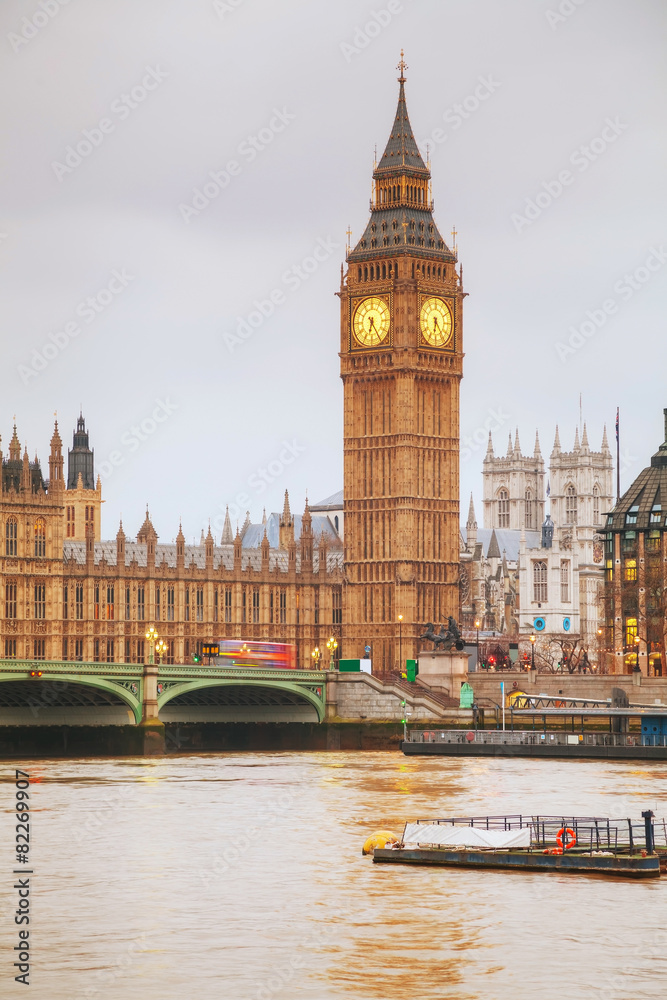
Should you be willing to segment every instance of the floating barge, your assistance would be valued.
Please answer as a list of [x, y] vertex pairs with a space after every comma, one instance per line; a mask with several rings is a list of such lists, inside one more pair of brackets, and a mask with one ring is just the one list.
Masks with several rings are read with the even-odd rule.
[[642, 813], [643, 821], [638, 823], [628, 819], [613, 819], [598, 817], [565, 817], [545, 816], [527, 817], [520, 815], [423, 819], [406, 823], [401, 840], [394, 845], [373, 849], [374, 863], [386, 863], [537, 872], [554, 872], [562, 874], [592, 874], [609, 877], [657, 878], [667, 870], [667, 828], [664, 820], [654, 821], [653, 812]]

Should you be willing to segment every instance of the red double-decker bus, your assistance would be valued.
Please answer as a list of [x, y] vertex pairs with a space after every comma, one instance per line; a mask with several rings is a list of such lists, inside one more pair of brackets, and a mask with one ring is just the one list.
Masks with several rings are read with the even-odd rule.
[[291, 644], [246, 640], [220, 640], [219, 645], [219, 650], [217, 662], [222, 665], [234, 667], [264, 667], [278, 669], [296, 669], [296, 646]]

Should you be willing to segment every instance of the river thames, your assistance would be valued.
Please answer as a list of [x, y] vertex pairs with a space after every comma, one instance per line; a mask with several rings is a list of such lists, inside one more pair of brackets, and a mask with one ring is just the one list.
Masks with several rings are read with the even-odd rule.
[[[382, 827], [400, 831], [406, 818], [487, 813], [573, 813], [640, 817], [643, 808], [666, 815], [667, 765], [500, 759], [407, 759], [396, 753], [248, 753], [153, 758], [24, 761], [16, 765], [31, 774], [31, 996], [40, 1000], [172, 1000], [194, 997], [231, 1000], [404, 1000], [506, 1000], [620, 998], [651, 1000], [664, 997], [667, 978], [667, 880], [634, 882], [587, 877], [375, 866], [360, 854], [365, 836]], [[14, 764], [3, 766], [2, 821], [4, 899], [12, 892]], [[11, 968], [16, 935], [10, 908], [2, 906], [2, 996], [25, 995]]]

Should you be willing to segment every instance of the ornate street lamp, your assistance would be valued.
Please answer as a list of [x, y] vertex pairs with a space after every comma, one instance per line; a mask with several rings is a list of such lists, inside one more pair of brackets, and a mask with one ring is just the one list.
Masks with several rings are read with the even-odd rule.
[[399, 673], [403, 674], [402, 673], [402, 667], [403, 663], [402, 658], [402, 627], [403, 615], [399, 613], [398, 617], [399, 629]]
[[320, 647], [315, 647], [310, 654], [313, 659], [315, 668], [317, 671], [319, 668], [319, 662], [321, 654], [319, 648]]
[[158, 657], [158, 661], [159, 665], [162, 665], [162, 660], [164, 655], [166, 655], [168, 648], [166, 641], [161, 638], [156, 644], [155, 649], [157, 653]]
[[148, 630], [145, 634], [145, 638], [149, 641], [149, 664], [154, 664], [154, 650], [155, 644], [158, 638], [158, 633], [154, 626], [150, 626]]
[[534, 671], [535, 669], [535, 650], [536, 636], [533, 632], [530, 637], [531, 647], [531, 670]]
[[473, 623], [476, 630], [476, 668], [479, 669], [479, 632], [481, 625], [481, 621], [477, 620]]
[[334, 655], [337, 648], [338, 644], [334, 636], [331, 636], [329, 640], [327, 641], [326, 646], [330, 653], [330, 663], [329, 668], [332, 672], [334, 669]]

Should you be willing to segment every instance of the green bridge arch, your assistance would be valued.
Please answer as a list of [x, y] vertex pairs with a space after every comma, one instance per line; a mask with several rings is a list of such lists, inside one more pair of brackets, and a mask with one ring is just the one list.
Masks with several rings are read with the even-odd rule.
[[[65, 684], [80, 687], [86, 687], [96, 689], [115, 695], [132, 710], [136, 724], [140, 724], [142, 717], [142, 683], [140, 679], [136, 680], [138, 695], [136, 696], [127, 688], [121, 684], [98, 676], [85, 674], [51, 673], [43, 668], [43, 662], [35, 662], [31, 669], [42, 670], [42, 676], [37, 680], [32, 678], [29, 671], [25, 672], [14, 672], [10, 674], [0, 672], [0, 683], [23, 681], [34, 685], [35, 698], [39, 699], [41, 687], [43, 696], [43, 685], [49, 683], [61, 685]], [[44, 708], [50, 707], [50, 700], [42, 697]]]
[[[189, 680], [177, 683], [158, 695], [158, 713], [170, 701], [179, 695], [189, 693], [196, 690], [224, 687], [253, 687], [283, 691], [287, 691], [296, 695], [315, 708], [319, 724], [323, 721], [325, 714], [324, 696], [318, 696], [316, 692], [298, 683], [270, 678], [255, 680], [247, 678], [215, 678], [211, 677], [198, 680]], [[316, 685], [324, 691], [324, 683]]]

